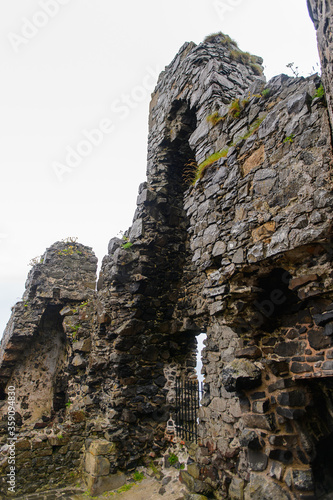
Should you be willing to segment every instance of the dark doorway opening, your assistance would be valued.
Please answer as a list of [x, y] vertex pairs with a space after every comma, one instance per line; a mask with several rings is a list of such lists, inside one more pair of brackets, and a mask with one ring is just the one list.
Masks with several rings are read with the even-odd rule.
[[333, 432], [331, 435], [319, 441], [316, 447], [316, 457], [312, 465], [314, 479], [316, 499], [326, 500], [333, 499]]

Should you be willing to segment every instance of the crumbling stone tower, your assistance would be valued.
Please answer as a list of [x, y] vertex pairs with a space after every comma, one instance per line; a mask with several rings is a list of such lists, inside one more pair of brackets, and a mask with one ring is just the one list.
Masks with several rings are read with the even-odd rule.
[[[322, 64], [326, 98], [318, 92], [321, 82], [317, 75], [304, 79], [280, 75], [265, 84], [259, 58], [243, 52], [224, 34], [208, 37], [201, 45], [186, 43], [160, 77], [150, 105], [147, 180], [140, 187], [133, 223], [124, 240], [111, 239], [95, 292], [96, 260], [90, 249], [74, 242], [55, 243], [31, 272], [23, 300], [15, 307], [1, 346], [3, 472], [7, 472], [6, 449], [6, 386], [16, 386], [19, 435], [17, 446], [17, 477], [20, 490], [32, 491], [60, 481], [60, 477], [82, 474], [93, 494], [121, 485], [125, 471], [133, 468], [151, 452], [160, 453], [165, 446], [165, 423], [174, 410], [174, 384], [176, 375], [192, 376], [197, 334], [207, 332], [204, 355], [205, 391], [200, 412], [200, 442], [194, 457], [195, 465], [180, 475], [191, 491], [233, 499], [268, 498], [280, 499], [309, 498], [332, 492], [332, 439], [333, 313], [332, 288], [332, 150], [328, 104], [331, 98], [329, 70]], [[319, 28], [320, 52], [328, 52], [330, 17], [328, 2], [309, 2], [312, 17]]]

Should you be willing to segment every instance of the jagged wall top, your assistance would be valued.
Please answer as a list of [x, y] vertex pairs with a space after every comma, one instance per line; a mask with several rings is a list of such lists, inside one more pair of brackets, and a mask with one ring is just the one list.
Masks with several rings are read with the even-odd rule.
[[331, 124], [331, 130], [333, 130], [333, 47], [332, 23], [333, 19], [333, 9], [331, 0], [307, 0], [308, 9], [311, 18], [317, 31], [317, 39], [322, 71], [322, 77], [325, 89], [326, 96]]
[[[271, 325], [267, 333], [263, 324], [255, 326], [262, 332], [254, 335], [253, 302], [262, 298], [262, 276], [269, 280], [278, 258], [284, 258], [283, 266], [292, 276], [300, 303], [327, 291], [331, 284], [330, 269], [324, 249], [330, 237], [331, 217], [330, 169], [331, 145], [328, 139], [328, 121], [323, 99], [311, 99], [319, 83], [318, 78], [294, 79], [281, 75], [270, 82], [271, 94], [267, 99], [261, 93], [265, 82], [252, 66], [249, 57], [231, 53], [237, 50], [217, 34], [199, 45], [186, 44], [160, 78], [152, 100], [148, 157], [148, 182], [141, 186], [133, 225], [128, 234], [132, 246], [126, 249], [120, 240], [111, 240], [108, 256], [104, 259], [96, 302], [82, 308], [76, 304], [85, 281], [88, 296], [94, 295], [91, 278], [96, 262], [90, 252], [72, 250], [66, 271], [52, 267], [52, 261], [65, 263], [64, 249], [57, 246], [44, 257], [51, 266], [39, 263], [29, 276], [27, 294], [31, 293], [32, 307], [22, 301], [13, 312], [12, 349], [6, 349], [7, 360], [1, 368], [10, 370], [29, 340], [30, 348], [25, 365], [28, 372], [34, 356], [34, 345], [38, 346], [41, 360], [47, 350], [49, 336], [58, 337], [53, 352], [60, 368], [50, 373], [49, 394], [53, 391], [56, 397], [48, 401], [54, 430], [65, 419], [68, 435], [82, 431], [87, 435], [85, 469], [94, 494], [117, 468], [134, 467], [135, 461], [151, 450], [163, 448], [165, 423], [169, 417], [173, 378], [178, 373], [191, 373], [194, 333], [205, 330], [208, 336], [205, 357], [206, 393], [200, 414], [202, 451], [197, 457], [211, 477], [218, 479], [232, 473], [234, 483], [248, 481], [251, 457], [239, 439], [242, 428], [264, 429], [268, 456], [262, 452], [263, 472], [280, 450], [269, 441], [270, 423], [279, 413], [275, 399], [271, 399], [272, 408], [264, 401], [257, 416], [257, 401], [244, 408], [223, 377], [227, 369], [238, 378], [237, 366], [246, 367], [251, 363], [248, 359], [262, 357], [264, 366], [272, 353], [285, 363], [295, 361], [281, 351], [294, 346], [293, 336], [284, 341], [279, 323]], [[199, 162], [225, 144], [229, 144], [228, 155], [213, 166], [194, 187], [187, 188], [182, 178], [183, 166], [188, 159]], [[217, 124], [208, 123], [206, 117], [215, 111], [225, 117], [230, 101], [245, 94], [251, 95], [236, 121], [228, 117]], [[95, 459], [89, 451], [90, 437], [108, 447], [107, 457]], [[257, 382], [264, 381], [263, 391], [268, 391], [266, 374], [275, 381], [268, 369], [261, 365]], [[247, 318], [246, 331], [241, 339], [237, 332], [235, 318]], [[247, 491], [256, 485], [256, 478], [264, 484], [272, 479], [252, 472]], [[86, 428], [68, 424], [74, 418], [88, 418]], [[25, 386], [24, 370], [15, 370], [17, 385]], [[56, 454], [52, 453], [48, 473], [57, 471]], [[309, 249], [306, 262], [302, 252], [287, 252], [301, 246]], [[331, 361], [323, 364], [324, 376], [331, 375]], [[318, 238], [322, 243], [318, 259], [313, 258]], [[255, 131], [251, 126], [258, 116], [264, 119]], [[66, 397], [73, 402], [72, 411], [66, 410]], [[299, 362], [296, 369], [315, 370]], [[272, 341], [274, 326], [277, 346], [264, 343]], [[39, 324], [39, 338], [31, 338]], [[41, 316], [50, 305], [49, 312], [41, 323]], [[76, 466], [68, 452], [70, 467]], [[327, 309], [326, 302], [320, 305], [321, 312]], [[36, 388], [40, 377], [36, 372]], [[313, 356], [307, 362], [316, 363]]]
[[34, 265], [29, 273], [26, 283], [26, 289], [22, 298], [13, 308], [11, 317], [7, 325], [1, 342], [0, 357], [0, 367], [1, 385], [5, 384], [15, 365], [22, 355], [28, 343], [31, 342], [41, 323], [42, 317], [49, 306], [54, 306], [58, 311], [69, 302], [79, 302], [93, 296], [95, 291], [97, 260], [91, 248], [75, 242], [57, 242], [50, 246]]
[[[179, 108], [185, 103], [195, 116], [197, 124], [203, 122], [209, 114], [222, 108], [251, 88], [251, 84], [259, 81], [262, 85], [265, 79], [262, 73], [262, 59], [240, 51], [235, 43], [228, 37], [222, 34], [218, 34], [209, 37], [199, 45], [192, 43], [185, 43], [171, 63], [160, 76], [150, 104], [150, 127], [148, 157], [148, 179], [156, 174], [149, 163], [159, 146], [165, 142], [172, 142], [179, 138], [179, 128], [172, 121]], [[196, 159], [199, 162], [205, 157], [206, 151], [194, 147]]]

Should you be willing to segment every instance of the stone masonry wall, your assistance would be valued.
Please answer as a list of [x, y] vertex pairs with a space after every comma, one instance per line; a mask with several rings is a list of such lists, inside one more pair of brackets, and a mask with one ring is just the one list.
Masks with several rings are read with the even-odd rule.
[[332, 126], [333, 122], [333, 73], [332, 68], [333, 40], [332, 25], [333, 8], [331, 0], [307, 0], [308, 10], [317, 32], [318, 47], [321, 64], [323, 83], [325, 88], [331, 124], [331, 130], [333, 130]]
[[69, 241], [54, 243], [33, 267], [29, 274], [22, 300], [14, 306], [11, 318], [6, 328], [1, 345], [0, 429], [1, 455], [0, 469], [1, 473], [1, 498], [9, 492], [6, 475], [9, 471], [8, 456], [10, 452], [7, 417], [6, 387], [15, 387], [16, 457], [16, 493], [25, 493], [73, 481], [80, 475], [86, 427], [92, 400], [86, 393], [82, 374], [92, 342], [91, 336], [93, 316], [97, 260], [90, 248]]
[[171, 367], [175, 373], [192, 374], [194, 365], [195, 335], [200, 332], [200, 325], [179, 322], [174, 316], [185, 263], [189, 221], [184, 210], [183, 196], [187, 186], [183, 178], [184, 164], [189, 161], [200, 160], [212, 149], [204, 129], [200, 146], [195, 152], [188, 141], [194, 132], [206, 126], [206, 117], [215, 110], [242, 93], [254, 81], [262, 82], [262, 76], [254, 73], [260, 71], [230, 58], [230, 46], [224, 44], [225, 38], [221, 36], [215, 41], [199, 45], [185, 44], [169, 67], [161, 75], [151, 103], [147, 182], [140, 186], [133, 225], [126, 235], [132, 246], [125, 240], [112, 239], [109, 245], [109, 255], [104, 258], [98, 287], [99, 313], [99, 330], [104, 336], [104, 357], [111, 360], [104, 373], [101, 405], [113, 409], [106, 411], [110, 421], [108, 438], [122, 450], [115, 467], [134, 466], [143, 454], [159, 452], [165, 445], [165, 424], [173, 410], [171, 404], [172, 378], [165, 378]]
[[[229, 147], [226, 156], [212, 164], [201, 179], [185, 193], [185, 208], [190, 219], [189, 238], [191, 261], [184, 269], [185, 290], [181, 290], [177, 313], [191, 321], [203, 323], [208, 336], [204, 355], [205, 393], [200, 414], [202, 445], [197, 454], [202, 479], [206, 477], [215, 489], [219, 482], [225, 485], [221, 490], [232, 498], [242, 498], [245, 485], [245, 498], [260, 498], [267, 493], [273, 498], [298, 498], [305, 491], [313, 491], [314, 485], [310, 463], [315, 460], [316, 447], [322, 438], [329, 436], [332, 422], [312, 431], [308, 413], [319, 387], [312, 384], [304, 386], [304, 380], [316, 380], [332, 376], [330, 322], [332, 305], [331, 250], [332, 195], [330, 130], [324, 99], [312, 99], [319, 84], [318, 78], [294, 79], [282, 75], [268, 82], [262, 95], [244, 95], [248, 101], [237, 119], [227, 115], [216, 124], [207, 125], [207, 136], [213, 130], [218, 140], [223, 137], [223, 147]], [[251, 126], [259, 118], [263, 120], [254, 132]], [[189, 480], [187, 472], [183, 472], [185, 483]]]
[[[70, 407], [83, 413], [85, 444], [85, 466], [87, 486], [95, 493], [121, 481], [117, 473], [119, 469], [135, 467], [139, 460], [151, 451], [158, 452], [165, 446], [164, 431], [172, 409], [174, 376], [181, 373], [192, 375], [195, 364], [195, 334], [200, 330], [200, 326], [181, 325], [173, 317], [186, 258], [187, 230], [189, 223], [183, 207], [183, 195], [186, 188], [182, 174], [184, 164], [189, 160], [201, 160], [211, 148], [208, 140], [202, 136], [201, 146], [194, 154], [187, 140], [197, 128], [197, 123], [206, 124], [206, 116], [245, 91], [252, 82], [263, 81], [260, 58], [252, 57], [250, 65], [234, 59], [241, 54], [229, 38], [222, 36], [197, 46], [193, 43], [184, 45], [175, 59], [161, 76], [151, 106], [148, 160], [148, 182], [140, 186], [137, 209], [132, 226], [127, 235], [129, 241], [114, 239], [110, 241], [108, 254], [103, 261], [98, 287], [98, 298], [93, 310], [87, 313], [90, 331], [83, 331], [71, 306], [59, 309], [65, 320], [58, 320], [55, 329], [57, 333], [52, 359], [58, 358], [57, 368], [70, 374], [69, 379], [78, 392]], [[3, 348], [4, 357], [8, 356], [12, 340], [17, 336], [19, 349], [5, 376], [19, 384], [29, 367], [30, 356], [19, 370], [14, 370], [15, 362], [19, 360], [29, 338], [43, 316], [38, 301], [31, 309], [31, 316], [36, 315], [34, 324], [29, 317], [20, 330], [19, 320], [25, 304], [17, 304], [18, 313], [13, 315]], [[66, 286], [61, 267], [54, 274], [43, 276], [37, 283], [42, 288], [53, 284], [52, 295], [47, 291], [45, 297], [51, 301], [50, 307], [64, 305], [62, 287]], [[72, 331], [77, 334], [80, 348], [74, 343], [72, 349], [74, 357], [69, 359], [64, 350], [59, 353], [60, 339]], [[32, 271], [37, 277], [40, 270], [47, 271], [47, 259]], [[25, 403], [29, 410], [38, 396], [32, 395]], [[46, 339], [54, 327], [46, 327], [40, 337]], [[51, 372], [45, 392], [45, 399], [54, 379]], [[33, 377], [32, 388], [37, 389], [37, 372]], [[59, 286], [54, 286], [53, 280], [59, 278], [57, 272], [61, 274]], [[65, 257], [70, 259], [78, 255], [76, 250]], [[1, 367], [5, 370], [7, 366], [5, 359]], [[63, 397], [63, 391], [59, 389], [59, 398]], [[36, 412], [31, 415], [32, 420], [38, 416]], [[58, 419], [58, 408], [53, 408]], [[91, 443], [91, 437], [100, 442]], [[27, 287], [34, 291], [35, 284]], [[48, 411], [53, 405], [48, 401]], [[60, 265], [55, 261], [51, 267]]]
[[266, 84], [262, 74], [260, 58], [241, 52], [227, 36], [218, 33], [198, 45], [186, 43], [159, 79], [150, 106], [147, 181], [140, 186], [133, 223], [123, 239], [111, 238], [95, 292], [96, 259], [88, 248], [72, 242], [54, 244], [30, 273], [23, 301], [15, 307], [0, 350], [3, 473], [7, 472], [6, 393], [12, 384], [17, 388], [19, 434], [17, 467], [19, 490], [32, 491], [47, 487], [49, 476], [54, 483], [82, 473], [93, 495], [121, 485], [125, 480], [124, 472], [162, 451], [167, 444], [165, 437], [166, 422], [175, 412], [173, 393], [175, 376], [193, 377], [197, 333], [208, 333], [203, 357], [205, 384], [199, 423], [200, 442], [192, 466], [180, 476], [193, 492], [233, 499], [304, 499], [332, 492], [331, 451], [324, 444], [333, 441], [332, 395], [333, 358], [332, 235], [332, 150], [329, 120], [325, 97], [315, 97], [321, 82], [317, 74], [305, 79], [279, 75]]

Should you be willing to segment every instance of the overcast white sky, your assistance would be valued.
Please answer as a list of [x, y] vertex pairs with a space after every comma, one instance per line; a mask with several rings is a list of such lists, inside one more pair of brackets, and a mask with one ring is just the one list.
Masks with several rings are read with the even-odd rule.
[[[0, 233], [0, 336], [10, 315], [10, 308], [22, 296], [30, 259], [43, 253], [53, 242], [71, 236], [77, 236], [80, 242], [93, 247], [100, 261], [106, 252], [109, 239], [130, 225], [134, 214], [138, 185], [145, 180], [148, 112], [149, 100], [159, 72], [170, 62], [185, 41], [201, 42], [206, 35], [220, 30], [238, 41], [240, 48], [263, 57], [267, 78], [283, 72], [291, 74], [285, 65], [293, 61], [305, 77], [311, 73], [318, 60], [314, 29], [307, 13], [306, 0], [197, 0], [129, 0], [121, 2], [110, 0], [2, 0], [0, 7], [0, 124], [1, 206]], [[91, 134], [95, 128], [101, 128], [103, 132]], [[87, 137], [95, 144], [87, 145]], [[80, 154], [72, 154], [79, 148]]]

